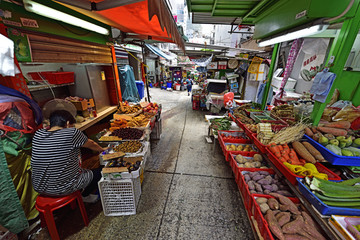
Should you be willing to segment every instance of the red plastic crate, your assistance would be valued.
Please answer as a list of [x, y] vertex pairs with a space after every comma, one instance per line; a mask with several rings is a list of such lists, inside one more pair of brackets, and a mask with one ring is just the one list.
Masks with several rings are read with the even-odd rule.
[[266, 145], [262, 144], [258, 138], [257, 139], [257, 134], [253, 134], [252, 137], [252, 139], [257, 148], [261, 151], [259, 152], [265, 153], [267, 152], [266, 147]]
[[[251, 144], [251, 141], [243, 131], [218, 131], [218, 136], [220, 141], [230, 143], [236, 143], [247, 144]], [[238, 137], [238, 139], [226, 139], [226, 136], [231, 136]]]
[[[260, 233], [265, 240], [273, 240], [275, 239], [272, 234], [269, 228], [268, 224], [263, 215], [261, 212], [260, 207], [257, 203], [255, 199], [257, 197], [274, 198], [274, 197], [267, 195], [263, 195], [253, 194], [253, 205], [250, 211], [253, 214], [254, 218], [257, 222], [259, 227]], [[301, 203], [300, 202], [298, 198], [289, 198], [291, 201], [297, 204]]]
[[[287, 168], [267, 147], [267, 150], [268, 156], [270, 160], [281, 173], [294, 185], [297, 185], [298, 183], [296, 179], [297, 178], [304, 178], [304, 177], [296, 175]], [[329, 180], [341, 180], [341, 178], [333, 172], [321, 164], [322, 163], [316, 162], [315, 165], [319, 172], [322, 173], [326, 173], [328, 176]]]
[[74, 72], [61, 72], [49, 71], [47, 72], [31, 72], [27, 73], [32, 77], [33, 80], [41, 80], [43, 79], [42, 78], [48, 81], [51, 84], [58, 84], [73, 83], [74, 81]]
[[251, 139], [253, 134], [255, 133], [251, 131], [244, 125], [246, 124], [243, 124], [239, 119], [235, 119], [237, 120], [235, 121], [240, 128], [242, 128], [249, 138]]
[[[248, 151], [250, 152], [244, 151], [228, 151], [226, 148], [227, 143], [224, 143], [224, 149], [226, 152], [225, 156], [226, 160], [227, 161], [229, 162], [231, 158], [231, 154], [240, 155], [246, 156], [247, 157], [251, 157], [255, 154], [259, 152], [258, 151], [253, 144], [244, 144], [247, 145], [252, 145], [253, 147], [253, 151]], [[235, 145], [239, 145], [241, 144], [232, 143]]]
[[[230, 162], [230, 166], [231, 166], [234, 173], [235, 179], [236, 180], [238, 180], [239, 176], [239, 173], [242, 171], [260, 171], [265, 170], [263, 171], [273, 170], [270, 167], [266, 168], [242, 168], [238, 166], [238, 164], [235, 159], [234, 155], [239, 155], [237, 154], [230, 154], [231, 158]], [[260, 154], [259, 152], [258, 154]], [[264, 161], [265, 163], [265, 160]]]
[[288, 126], [288, 124], [284, 121], [280, 119], [276, 120], [261, 120], [261, 123], [270, 123], [271, 125], [272, 131], [275, 132], [279, 131], [284, 128]]
[[[252, 204], [253, 204], [252, 199], [252, 195], [250, 192], [246, 182], [242, 173], [242, 171], [239, 171], [239, 174], [237, 182], [238, 184], [239, 189], [243, 197], [244, 201], [244, 205], [248, 211], [249, 212], [250, 212]], [[262, 171], [266, 171], [270, 173], [270, 174], [274, 174], [274, 171], [271, 169], [247, 169], [243, 171], [251, 172]]]

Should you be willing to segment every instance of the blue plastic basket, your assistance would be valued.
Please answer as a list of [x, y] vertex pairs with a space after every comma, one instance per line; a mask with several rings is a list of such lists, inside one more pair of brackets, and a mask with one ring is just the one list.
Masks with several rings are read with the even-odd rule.
[[329, 150], [325, 147], [314, 140], [310, 137], [306, 135], [304, 135], [304, 136], [308, 142], [312, 144], [323, 156], [327, 161], [334, 165], [351, 166], [360, 166], [360, 157], [355, 157], [341, 156], [336, 154]]
[[360, 209], [350, 208], [345, 208], [329, 206], [322, 202], [319, 198], [315, 196], [309, 188], [307, 188], [303, 182], [304, 180], [300, 178], [297, 178], [299, 191], [303, 194], [308, 201], [323, 215], [341, 215], [356, 216], [360, 216]]

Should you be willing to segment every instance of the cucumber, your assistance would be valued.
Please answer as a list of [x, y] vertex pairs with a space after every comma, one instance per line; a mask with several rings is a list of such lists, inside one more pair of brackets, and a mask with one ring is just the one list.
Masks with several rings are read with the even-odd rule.
[[[324, 191], [320, 190], [320, 192], [324, 195], [328, 197], [339, 198], [360, 198], [360, 192], [348, 191]], [[360, 202], [360, 199], [359, 200]]]
[[323, 201], [326, 205], [340, 207], [360, 207], [360, 201], [347, 202], [331, 201]]
[[[315, 196], [319, 198], [320, 200], [325, 201], [332, 201], [347, 202], [353, 202], [354, 200], [354, 198], [342, 198], [328, 197], [316, 192], [313, 192]], [[360, 199], [359, 200], [360, 202]]]
[[[357, 183], [360, 183], [360, 178], [356, 178], [347, 180], [337, 183], [337, 184], [341, 185], [352, 186]], [[355, 186], [358, 187], [360, 186]]]

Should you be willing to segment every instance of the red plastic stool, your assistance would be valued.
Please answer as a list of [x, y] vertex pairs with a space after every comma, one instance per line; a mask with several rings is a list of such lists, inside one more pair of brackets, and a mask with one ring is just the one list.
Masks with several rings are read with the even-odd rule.
[[88, 226], [89, 222], [84, 204], [82, 198], [80, 191], [77, 191], [69, 195], [62, 197], [52, 197], [40, 195], [37, 197], [35, 207], [40, 213], [41, 222], [41, 226], [43, 227], [47, 226], [49, 232], [52, 239], [56, 240], [60, 239], [58, 233], [55, 223], [53, 215], [53, 211], [63, 207], [70, 204], [73, 209], [76, 207], [76, 200], [77, 200], [83, 219], [85, 226]]

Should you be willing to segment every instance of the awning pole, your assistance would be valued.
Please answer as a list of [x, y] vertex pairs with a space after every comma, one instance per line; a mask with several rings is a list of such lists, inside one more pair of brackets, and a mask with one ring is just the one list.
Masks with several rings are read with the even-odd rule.
[[272, 81], [274, 71], [278, 61], [277, 61], [279, 54], [279, 43], [275, 44], [274, 46], [271, 61], [270, 67], [267, 79], [267, 81], [263, 95], [262, 104], [261, 109], [264, 110], [267, 104], [267, 100], [269, 93], [270, 88]]
[[151, 102], [150, 98], [149, 89], [147, 78], [146, 70], [145, 66], [146, 66], [145, 49], [145, 45], [146, 44], [142, 43], [142, 54], [144, 66], [145, 77], [145, 81], [147, 93], [148, 100], [149, 104]]

